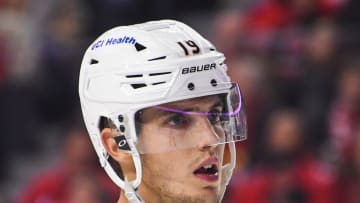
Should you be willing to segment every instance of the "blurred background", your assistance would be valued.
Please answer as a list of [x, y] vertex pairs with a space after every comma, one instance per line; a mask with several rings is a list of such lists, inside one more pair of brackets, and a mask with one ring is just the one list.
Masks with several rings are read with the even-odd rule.
[[88, 139], [82, 122], [77, 93], [78, 76], [82, 55], [89, 44], [100, 34], [111, 27], [165, 18], [178, 19], [190, 25], [215, 44], [218, 49], [226, 54], [230, 76], [239, 83], [245, 98], [248, 117], [248, 140], [238, 144], [238, 166], [223, 202], [230, 203], [329, 203], [333, 202], [360, 203], [360, 35], [359, 0], [204, 0], [200, 1], [178, 0], [0, 0], [0, 192], [0, 203], [86, 203], [116, 202], [119, 190], [110, 181], [100, 167]]

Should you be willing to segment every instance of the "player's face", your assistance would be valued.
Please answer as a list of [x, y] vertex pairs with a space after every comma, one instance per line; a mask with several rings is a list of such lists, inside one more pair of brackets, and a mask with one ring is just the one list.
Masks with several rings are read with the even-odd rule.
[[[141, 155], [141, 159], [143, 166], [143, 177], [141, 189], [146, 193], [156, 195], [158, 202], [218, 202], [222, 162], [224, 149], [224, 145], [208, 146], [215, 143], [224, 136], [224, 132], [217, 118], [210, 118], [205, 116], [186, 115], [170, 112], [165, 112], [155, 108], [148, 108], [142, 114], [141, 119], [143, 123], [139, 137], [139, 142], [144, 143], [142, 147], [150, 151], [152, 150], [158, 153], [149, 153]], [[171, 103], [163, 105], [168, 108], [180, 109], [186, 111], [206, 112], [222, 112], [221, 102], [218, 96], [209, 96], [200, 98]], [[193, 147], [183, 147], [178, 145], [185, 145]], [[171, 147], [176, 150], [170, 150]]]

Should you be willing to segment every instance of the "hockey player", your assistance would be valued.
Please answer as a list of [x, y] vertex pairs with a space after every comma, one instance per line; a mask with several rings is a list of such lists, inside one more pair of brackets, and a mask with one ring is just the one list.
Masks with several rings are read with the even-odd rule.
[[[246, 119], [243, 101], [237, 84], [232, 83], [226, 72], [227, 68], [223, 54], [217, 51], [213, 45], [190, 27], [180, 22], [172, 20], [162, 20], [127, 26], [120, 26], [107, 31], [95, 40], [86, 51], [81, 66], [79, 85], [79, 92], [84, 120], [101, 165], [110, 177], [122, 190], [118, 203], [147, 203], [206, 202], [213, 203], [221, 201], [235, 165], [235, 142], [246, 140]], [[225, 149], [231, 154], [229, 161], [223, 159]]]

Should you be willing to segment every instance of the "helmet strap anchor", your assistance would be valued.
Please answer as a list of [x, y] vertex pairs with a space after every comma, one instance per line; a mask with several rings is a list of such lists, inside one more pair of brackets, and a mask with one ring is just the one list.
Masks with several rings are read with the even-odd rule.
[[119, 149], [127, 151], [130, 151], [131, 150], [129, 145], [124, 135], [120, 135], [122, 136], [118, 136], [114, 137], [115, 141], [117, 144], [119, 148]]
[[133, 188], [127, 178], [128, 177], [125, 177], [124, 184], [124, 192], [126, 197], [129, 202], [130, 203], [145, 203], [143, 199], [141, 197], [137, 191], [137, 188]]

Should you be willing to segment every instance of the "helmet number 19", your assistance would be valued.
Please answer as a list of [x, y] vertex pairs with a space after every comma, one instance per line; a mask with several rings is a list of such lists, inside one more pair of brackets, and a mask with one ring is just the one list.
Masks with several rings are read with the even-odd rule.
[[189, 54], [189, 51], [193, 52], [191, 53], [194, 54], [198, 54], [200, 53], [200, 49], [198, 45], [197, 46], [195, 42], [191, 40], [186, 40], [188, 41], [181, 42], [177, 42], [183, 50], [186, 56], [190, 55]]

